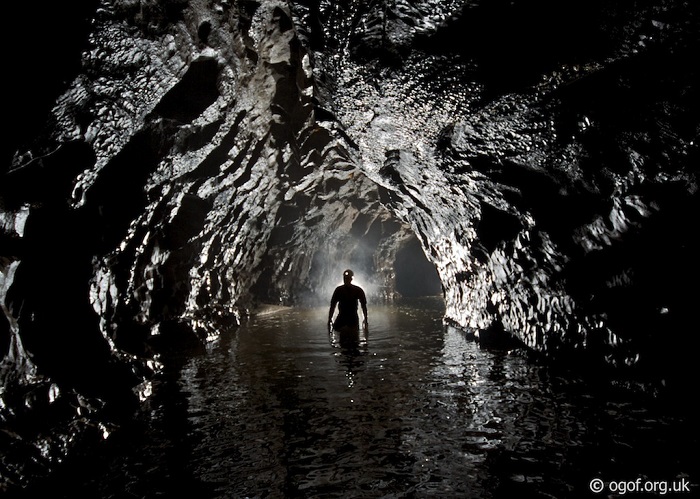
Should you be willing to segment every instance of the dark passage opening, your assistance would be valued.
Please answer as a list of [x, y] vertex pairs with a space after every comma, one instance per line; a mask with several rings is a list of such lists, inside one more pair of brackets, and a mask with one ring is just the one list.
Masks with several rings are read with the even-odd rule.
[[396, 252], [395, 270], [395, 279], [396, 291], [405, 297], [410, 297], [433, 296], [442, 294], [442, 285], [435, 267], [426, 257], [420, 244], [417, 238], [413, 237]]

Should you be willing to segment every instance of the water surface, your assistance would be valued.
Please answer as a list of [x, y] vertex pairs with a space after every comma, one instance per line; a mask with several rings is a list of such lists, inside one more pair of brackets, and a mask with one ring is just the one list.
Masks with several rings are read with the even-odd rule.
[[340, 346], [325, 330], [326, 308], [290, 309], [255, 317], [202, 350], [183, 353], [170, 369], [170, 381], [159, 384], [149, 406], [134, 427], [115, 435], [102, 457], [94, 457], [79, 479], [66, 482], [67, 496], [118, 497], [170, 497], [186, 490], [195, 497], [393, 497], [594, 497], [588, 486], [595, 477], [605, 481], [636, 480], [678, 481], [696, 472], [697, 432], [687, 417], [646, 396], [608, 389], [602, 384], [557, 374], [515, 352], [483, 350], [460, 331], [442, 324], [442, 301], [423, 300], [390, 307], [371, 307], [368, 337], [357, 343]]

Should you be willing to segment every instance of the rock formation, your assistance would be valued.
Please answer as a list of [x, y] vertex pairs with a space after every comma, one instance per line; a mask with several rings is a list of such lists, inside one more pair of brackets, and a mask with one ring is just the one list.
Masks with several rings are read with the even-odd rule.
[[107, 434], [121, 413], [146, 398], [168, 348], [183, 341], [207, 341], [266, 303], [292, 305], [325, 303], [341, 269], [352, 265], [377, 301], [415, 292], [406, 285], [406, 258], [424, 275], [430, 292], [435, 267], [446, 303], [446, 321], [472, 331], [484, 341], [508, 337], [551, 359], [578, 359], [591, 369], [623, 368], [655, 385], [680, 385], [698, 342], [692, 329], [697, 301], [698, 131], [698, 7], [691, 1], [655, 0], [643, 6], [626, 2], [481, 2], [468, 0], [358, 1], [100, 0], [62, 11], [13, 13], [34, 29], [11, 62], [16, 69], [0, 199], [0, 306], [2, 446], [7, 449], [0, 487], [23, 483], [49, 468], [85, 436]]

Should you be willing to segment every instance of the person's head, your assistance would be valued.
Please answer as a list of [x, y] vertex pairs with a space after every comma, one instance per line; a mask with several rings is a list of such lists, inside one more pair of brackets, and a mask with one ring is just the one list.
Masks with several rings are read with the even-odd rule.
[[352, 270], [348, 269], [344, 271], [343, 276], [343, 280], [344, 284], [350, 284], [353, 278], [354, 274]]

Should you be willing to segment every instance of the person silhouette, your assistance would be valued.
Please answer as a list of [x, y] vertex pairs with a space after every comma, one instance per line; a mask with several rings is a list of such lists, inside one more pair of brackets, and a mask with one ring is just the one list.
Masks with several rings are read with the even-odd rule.
[[[367, 302], [365, 294], [362, 288], [353, 284], [352, 281], [354, 274], [352, 270], [348, 269], [343, 272], [343, 285], [338, 286], [334, 291], [331, 300], [328, 321], [330, 331], [337, 330], [359, 331], [358, 301], [364, 314], [363, 327], [366, 330], [368, 326], [367, 313]], [[337, 304], [338, 308], [338, 314], [334, 322], [333, 315]]]

